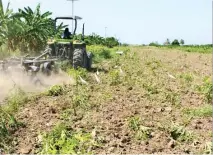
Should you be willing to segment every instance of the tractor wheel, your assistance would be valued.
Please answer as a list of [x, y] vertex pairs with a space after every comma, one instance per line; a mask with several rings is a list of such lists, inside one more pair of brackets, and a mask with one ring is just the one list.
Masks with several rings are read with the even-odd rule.
[[76, 68], [81, 67], [83, 66], [83, 49], [75, 49], [73, 53], [73, 65], [74, 69], [78, 69]]

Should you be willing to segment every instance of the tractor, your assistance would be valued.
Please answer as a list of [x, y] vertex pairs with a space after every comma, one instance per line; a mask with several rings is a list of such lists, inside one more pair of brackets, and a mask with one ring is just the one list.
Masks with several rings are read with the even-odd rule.
[[92, 53], [86, 51], [86, 44], [84, 41], [84, 25], [83, 23], [82, 35], [81, 39], [75, 40], [75, 36], [77, 27], [77, 21], [82, 19], [82, 18], [78, 16], [73, 16], [75, 17], [56, 17], [53, 21], [55, 30], [55, 32], [57, 27], [56, 27], [58, 19], [59, 20], [73, 20], [75, 24], [74, 30], [69, 39], [58, 38], [54, 39], [48, 41], [48, 45], [51, 50], [51, 56], [52, 58], [56, 58], [62, 61], [64, 60], [68, 60], [71, 65], [72, 65], [74, 69], [76, 69], [80, 67], [89, 70], [91, 69], [92, 61]]
[[0, 71], [4, 71], [5, 72], [7, 71], [9, 67], [14, 67], [19, 65], [19, 63], [22, 67], [21, 68], [28, 74], [29, 72], [33, 80], [34, 79], [39, 71], [48, 76], [53, 72], [57, 72], [57, 67], [56, 63], [67, 62], [67, 61], [72, 65], [74, 69], [83, 68], [89, 70], [91, 69], [92, 61], [92, 53], [86, 51], [86, 44], [84, 41], [84, 25], [83, 23], [82, 35], [81, 39], [75, 40], [75, 35], [77, 27], [77, 20], [83, 19], [81, 17], [76, 16], [72, 17], [58, 17], [53, 20], [53, 24], [56, 33], [57, 26], [56, 28], [57, 20], [61, 19], [64, 20], [74, 20], [75, 24], [75, 26], [73, 34], [71, 34], [70, 39], [57, 38], [55, 39], [48, 40], [47, 44], [47, 48], [41, 53], [41, 55], [34, 57], [30, 57], [29, 55], [19, 58], [0, 61]]

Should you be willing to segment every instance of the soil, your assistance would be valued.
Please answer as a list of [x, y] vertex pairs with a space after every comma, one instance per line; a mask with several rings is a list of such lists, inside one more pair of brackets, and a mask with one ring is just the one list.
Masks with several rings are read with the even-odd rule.
[[[101, 73], [100, 77], [103, 79], [101, 84], [90, 84], [90, 93], [89, 103], [93, 103], [95, 106], [83, 112], [82, 118], [76, 120], [72, 122], [72, 128], [76, 130], [80, 129], [84, 129], [89, 132], [96, 131], [96, 138], [103, 138], [102, 146], [93, 149], [96, 154], [111, 153], [127, 154], [134, 153], [199, 153], [204, 151], [204, 145], [212, 140], [211, 133], [212, 117], [192, 118], [185, 116], [182, 111], [187, 108], [201, 107], [206, 104], [203, 95], [194, 90], [194, 86], [202, 84], [202, 79], [206, 76], [211, 76], [211, 54], [187, 53], [180, 51], [170, 50], [172, 51], [155, 48], [149, 48], [132, 48], [130, 52], [135, 52], [137, 56], [134, 61], [131, 58], [131, 53], [129, 59], [122, 59], [121, 64], [123, 72], [128, 76], [131, 76], [128, 82], [114, 86], [109, 85], [105, 73]], [[56, 97], [50, 97], [44, 96], [40, 97], [34, 102], [27, 104], [17, 115], [18, 120], [24, 123], [25, 127], [20, 128], [13, 136], [17, 138], [16, 153], [35, 153], [38, 147], [39, 133], [48, 132], [58, 123], [62, 121], [61, 116], [67, 103], [67, 95], [63, 95]], [[137, 116], [141, 119], [141, 125], [151, 128], [151, 136], [145, 140], [136, 140], [134, 136], [134, 131], [130, 129], [128, 119]], [[172, 123], [177, 123], [185, 127], [186, 131], [191, 131], [195, 137], [192, 142], [179, 142], [171, 137], [170, 129]], [[184, 73], [193, 73], [193, 82], [183, 83], [183, 79], [178, 76]], [[165, 100], [165, 94], [173, 95], [177, 93], [179, 97], [177, 101]], [[151, 91], [146, 88], [144, 84], [151, 84], [153, 88]], [[103, 99], [108, 93], [110, 97]], [[106, 71], [111, 67], [105, 66]], [[152, 91], [157, 89], [157, 93]]]

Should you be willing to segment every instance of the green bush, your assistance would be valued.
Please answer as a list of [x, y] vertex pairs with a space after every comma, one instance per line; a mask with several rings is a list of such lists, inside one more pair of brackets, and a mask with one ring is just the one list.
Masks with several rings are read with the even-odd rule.
[[174, 46], [179, 46], [180, 44], [178, 40], [176, 38], [171, 44]]
[[150, 46], [154, 46], [157, 47], [161, 46], [156, 42], [152, 42], [148, 45]]

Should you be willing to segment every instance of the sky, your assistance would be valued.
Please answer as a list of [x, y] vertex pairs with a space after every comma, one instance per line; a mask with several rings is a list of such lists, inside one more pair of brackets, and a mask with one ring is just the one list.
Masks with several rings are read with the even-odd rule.
[[[82, 20], [78, 22], [78, 26], [77, 33], [81, 33], [83, 23], [85, 23], [85, 34], [90, 34], [95, 33], [105, 37], [105, 35], [115, 37], [123, 43], [136, 44], [148, 44], [151, 42], [156, 42], [163, 44], [168, 37], [172, 41], [175, 39], [184, 39], [185, 44], [212, 44], [212, 0], [79, 0], [74, 3], [74, 14], [83, 18]], [[59, 16], [72, 16], [72, 2], [65, 0], [10, 0], [11, 8], [16, 12], [18, 8], [22, 8], [29, 6], [34, 9], [38, 3], [40, 3], [42, 12], [51, 11], [52, 13], [52, 18]], [[6, 6], [9, 0], [3, 0], [3, 5]], [[70, 29], [72, 29], [72, 22], [63, 22], [66, 24], [70, 24]]]

